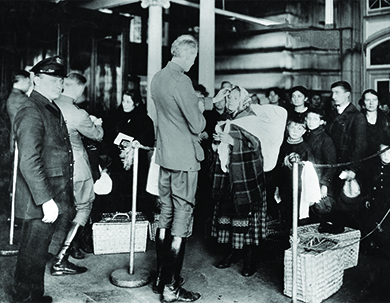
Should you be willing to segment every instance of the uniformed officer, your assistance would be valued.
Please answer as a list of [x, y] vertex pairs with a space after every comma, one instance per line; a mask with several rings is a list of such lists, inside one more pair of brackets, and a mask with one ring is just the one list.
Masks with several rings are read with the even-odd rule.
[[63, 80], [66, 74], [62, 60], [58, 55], [40, 61], [32, 68], [34, 88], [27, 102], [22, 105], [16, 114], [13, 128], [19, 152], [19, 163], [17, 171], [17, 177], [15, 199], [15, 215], [22, 220], [21, 240], [14, 278], [13, 302], [52, 302], [52, 298], [44, 295], [44, 276], [47, 251], [56, 224], [63, 220], [69, 220], [69, 211], [73, 204], [73, 156], [66, 126], [60, 111], [53, 101], [60, 96], [63, 88]]

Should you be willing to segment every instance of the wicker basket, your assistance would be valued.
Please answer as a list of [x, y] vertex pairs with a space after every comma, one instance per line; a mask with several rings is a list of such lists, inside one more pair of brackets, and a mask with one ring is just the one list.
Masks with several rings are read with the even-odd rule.
[[312, 224], [298, 227], [298, 236], [300, 241], [304, 241], [314, 236], [318, 236], [325, 237], [330, 239], [335, 240], [339, 243], [334, 249], [340, 250], [342, 251], [341, 256], [342, 260], [343, 268], [346, 269], [356, 266], [358, 263], [359, 247], [361, 234], [359, 230], [355, 230], [351, 228], [346, 227], [344, 233], [339, 234], [319, 233], [318, 230], [319, 224]]
[[[344, 272], [340, 257], [340, 250], [327, 250], [321, 253], [313, 251], [306, 251], [302, 249], [298, 249], [297, 260], [297, 299], [309, 303], [317, 303], [321, 302], [339, 290], [343, 282], [343, 274]], [[291, 248], [285, 251], [284, 264], [284, 294], [287, 296], [292, 297], [292, 288], [293, 284], [292, 277], [292, 250]]]
[[[98, 255], [102, 254], [125, 253], [130, 252], [131, 224], [131, 220], [128, 213], [119, 213], [112, 216], [105, 216], [101, 222], [93, 223], [93, 238], [94, 254]], [[138, 221], [138, 217], [135, 226], [135, 252], [145, 252], [146, 250], [147, 235], [149, 222], [147, 221]], [[122, 217], [122, 220], [117, 218]]]

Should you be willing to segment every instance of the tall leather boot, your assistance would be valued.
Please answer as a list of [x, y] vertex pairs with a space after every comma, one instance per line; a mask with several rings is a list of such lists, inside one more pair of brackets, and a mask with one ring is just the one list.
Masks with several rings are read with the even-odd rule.
[[236, 263], [240, 261], [241, 257], [241, 251], [242, 250], [238, 249], [231, 248], [231, 249], [228, 255], [224, 257], [221, 261], [220, 261], [214, 266], [220, 269], [226, 268], [230, 267], [232, 263]]
[[[164, 284], [162, 274], [162, 268], [165, 257], [170, 248], [172, 238], [170, 234], [170, 229], [157, 229], [156, 233], [156, 237], [155, 239], [156, 243], [157, 271], [156, 280], [152, 287], [153, 292], [157, 294], [163, 294]], [[176, 279], [182, 287], [185, 281], [183, 277], [181, 277], [180, 272]]]
[[81, 234], [79, 246], [81, 250], [88, 254], [91, 253], [93, 253], [93, 248], [92, 229], [92, 224], [91, 222], [87, 222], [85, 226], [83, 228]]
[[82, 259], [85, 257], [83, 253], [80, 249], [81, 241], [81, 237], [83, 228], [84, 227], [80, 226], [77, 231], [75, 236], [72, 242], [71, 243], [69, 250], [69, 253], [73, 258], [78, 259]]
[[80, 225], [73, 222], [72, 223], [71, 227], [63, 244], [62, 247], [57, 254], [53, 262], [51, 269], [51, 273], [53, 276], [81, 274], [87, 271], [87, 268], [78, 266], [68, 261], [69, 255], [69, 250], [71, 243], [75, 236]]
[[172, 242], [170, 249], [165, 259], [163, 264], [162, 273], [165, 283], [163, 292], [162, 296], [163, 300], [162, 303], [175, 302], [192, 302], [197, 300], [202, 296], [198, 293], [192, 292], [186, 290], [180, 286], [180, 274], [182, 267], [183, 263], [184, 253], [186, 243], [186, 239], [184, 238], [174, 236]]
[[244, 256], [242, 274], [245, 277], [247, 277], [251, 276], [255, 273], [256, 269], [256, 265], [255, 250], [255, 246], [249, 245], [245, 246], [244, 247]]
[[155, 238], [156, 244], [157, 274], [155, 283], [153, 285], [152, 289], [154, 293], [156, 293], [161, 294], [163, 290], [164, 285], [162, 279], [162, 266], [164, 261], [164, 257], [166, 253], [169, 248], [170, 242], [169, 240], [171, 239], [168, 229], [162, 229], [158, 228], [156, 232], [156, 236]]

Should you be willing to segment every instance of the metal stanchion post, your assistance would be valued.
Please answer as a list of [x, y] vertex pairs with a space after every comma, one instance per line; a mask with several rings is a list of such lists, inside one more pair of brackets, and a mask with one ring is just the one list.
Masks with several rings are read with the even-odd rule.
[[9, 247], [6, 249], [0, 249], [0, 255], [9, 256], [17, 255], [18, 254], [18, 250], [19, 249], [14, 246], [14, 237], [15, 215], [15, 203], [16, 181], [17, 176], [18, 160], [18, 148], [16, 143], [15, 141], [14, 160], [12, 188], [11, 207], [10, 222], [10, 226]]
[[130, 263], [129, 270], [125, 269], [118, 269], [111, 273], [110, 277], [110, 281], [116, 286], [128, 288], [132, 288], [141, 287], [149, 283], [150, 279], [150, 275], [148, 271], [144, 270], [134, 271], [134, 263], [135, 241], [135, 235], [136, 213], [137, 189], [138, 161], [138, 158], [140, 145], [136, 140], [133, 144], [134, 151], [133, 172], [133, 182], [132, 205], [131, 234], [130, 245]]
[[298, 162], [294, 160], [293, 165], [293, 222], [292, 227], [293, 231], [292, 250], [292, 277], [293, 281], [292, 286], [292, 302], [295, 303], [297, 302], [297, 236], [298, 214]]

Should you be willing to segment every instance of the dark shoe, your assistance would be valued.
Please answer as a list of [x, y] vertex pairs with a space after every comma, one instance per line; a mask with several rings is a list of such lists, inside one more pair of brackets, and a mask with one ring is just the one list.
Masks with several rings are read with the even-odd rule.
[[245, 251], [244, 257], [243, 268], [241, 274], [245, 277], [249, 277], [253, 275], [256, 271], [256, 260], [254, 254], [254, 247], [250, 246], [244, 246], [244, 253]]
[[[158, 280], [158, 281], [156, 280], [152, 287], [152, 291], [156, 294], [163, 294], [164, 285], [162, 281]], [[183, 277], [180, 277], [179, 286], [180, 286], [184, 285], [186, 281], [185, 280]]]
[[66, 260], [60, 261], [55, 260], [51, 268], [51, 275], [56, 276], [66, 275], [70, 275], [81, 274], [87, 271], [87, 267], [78, 266]]
[[184, 288], [175, 286], [175, 282], [171, 284], [167, 285], [164, 286], [163, 295], [162, 294], [163, 299], [162, 303], [173, 302], [192, 302], [197, 300], [201, 298], [201, 294], [185, 290]]
[[41, 296], [43, 297], [34, 298], [33, 297], [31, 301], [28, 302], [43, 303], [49, 303], [53, 302], [53, 298], [50, 296]]
[[49, 303], [53, 302], [53, 300], [51, 296], [46, 296], [32, 297], [31, 295], [26, 299], [21, 299], [15, 294], [13, 294], [12, 298], [12, 302], [15, 303], [33, 302], [38, 303]]
[[78, 259], [83, 259], [85, 257], [83, 253], [82, 252], [79, 247], [73, 244], [72, 244], [69, 249], [69, 253], [73, 258]]
[[230, 267], [232, 263], [236, 263], [239, 262], [240, 258], [239, 254], [239, 250], [235, 249], [232, 249], [229, 255], [227, 256], [216, 264], [215, 267], [221, 269]]
[[245, 277], [249, 277], [253, 275], [255, 275], [253, 274], [257, 271], [256, 270], [255, 266], [254, 266], [248, 262], [247, 264], [245, 261], [243, 267], [241, 275]]

